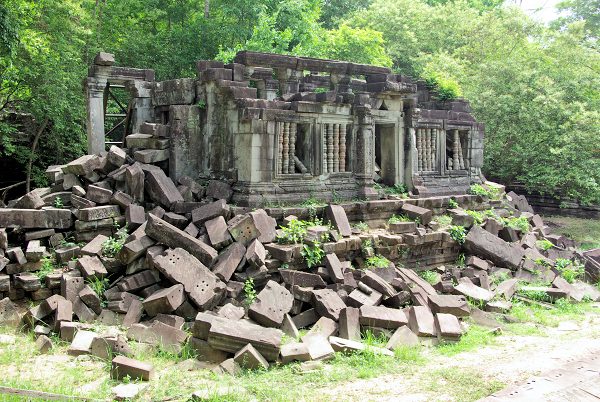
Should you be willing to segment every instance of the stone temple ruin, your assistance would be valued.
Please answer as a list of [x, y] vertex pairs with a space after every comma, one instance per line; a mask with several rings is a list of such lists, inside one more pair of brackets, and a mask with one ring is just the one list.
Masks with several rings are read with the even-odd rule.
[[[513, 299], [547, 305], [559, 299], [600, 301], [600, 291], [588, 283], [564, 279], [559, 268], [566, 263], [591, 282], [600, 281], [600, 249], [580, 253], [572, 240], [553, 234], [524, 198], [480, 177], [483, 128], [471, 118], [466, 101], [439, 103], [424, 86], [382, 68], [341, 62], [242, 52], [230, 66], [215, 62], [198, 62], [199, 78], [154, 83], [152, 71], [113, 67], [112, 55], [99, 54], [87, 77], [89, 154], [46, 170], [49, 187], [35, 189], [0, 209], [0, 323], [35, 333], [41, 354], [52, 349], [51, 333], [70, 343], [69, 355], [89, 354], [111, 361], [111, 378], [153, 380], [153, 367], [136, 359], [129, 342], [137, 342], [179, 353], [185, 345], [217, 372], [235, 374], [242, 368], [267, 368], [273, 365], [329, 359], [337, 352], [363, 351], [365, 331], [387, 338], [387, 345], [369, 350], [389, 357], [399, 347], [459, 341], [471, 320], [495, 327], [511, 309]], [[123, 87], [133, 94], [126, 117], [125, 143], [105, 149], [105, 104], [108, 85]], [[316, 206], [255, 206], [272, 201], [299, 202], [309, 195], [330, 200], [336, 192], [340, 198], [362, 198]], [[412, 197], [376, 193], [378, 181], [388, 185], [404, 184], [412, 190]], [[478, 194], [466, 194], [471, 183], [481, 183]], [[544, 296], [543, 302], [526, 299], [531, 293]]]
[[[439, 102], [423, 81], [392, 73], [389, 68], [338, 61], [243, 51], [238, 53], [233, 63], [225, 65], [217, 61], [197, 61], [197, 77], [155, 82], [153, 70], [141, 70], [113, 66], [112, 55], [100, 53], [91, 67], [87, 81], [89, 154], [105, 151], [104, 109], [106, 84], [125, 84], [132, 96], [131, 119], [132, 134], [127, 139], [128, 148], [145, 148], [134, 156], [141, 162], [168, 162], [169, 176], [175, 180], [184, 175], [196, 178], [229, 180], [233, 185], [233, 200], [237, 205], [255, 206], [275, 202], [300, 202], [309, 194], [319, 199], [331, 200], [333, 193], [339, 199], [372, 199], [378, 197], [373, 187], [378, 182], [389, 186], [404, 185], [416, 195], [423, 196], [465, 193], [471, 183], [482, 183], [483, 143], [484, 127], [471, 116], [469, 102], [462, 100]], [[161, 129], [152, 136], [138, 133], [143, 122], [162, 124]], [[169, 138], [169, 142], [157, 140], [155, 136]]]

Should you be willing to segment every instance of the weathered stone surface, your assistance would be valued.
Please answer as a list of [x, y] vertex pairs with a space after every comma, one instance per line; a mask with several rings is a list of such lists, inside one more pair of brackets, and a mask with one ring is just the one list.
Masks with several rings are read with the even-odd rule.
[[70, 162], [62, 168], [63, 173], [68, 174], [70, 173], [75, 175], [84, 176], [91, 174], [93, 170], [100, 168], [101, 164], [101, 158], [96, 155], [85, 155], [75, 160]]
[[111, 359], [115, 355], [130, 355], [132, 351], [125, 337], [121, 335], [116, 336], [98, 336], [93, 339], [90, 349], [90, 353], [94, 356], [107, 360]]
[[130, 204], [125, 211], [125, 218], [129, 228], [132, 230], [135, 230], [141, 226], [146, 220], [146, 216], [144, 208], [140, 205]]
[[473, 226], [469, 232], [465, 240], [465, 246], [468, 251], [481, 257], [492, 261], [497, 265], [516, 270], [524, 256], [523, 250], [517, 245], [512, 245], [495, 236], [478, 226]]
[[149, 236], [171, 248], [181, 247], [187, 251], [207, 266], [211, 266], [218, 254], [216, 250], [208, 245], [161, 219], [151, 214], [150, 213], [146, 227], [146, 232]]
[[317, 274], [314, 274], [306, 272], [289, 269], [282, 269], [278, 272], [281, 274], [283, 281], [287, 284], [291, 286], [296, 285], [303, 287], [307, 287], [322, 288], [326, 287], [326, 284], [322, 277]]
[[230, 280], [234, 272], [243, 261], [246, 250], [242, 243], [235, 242], [223, 251], [216, 259], [212, 267], [212, 271], [221, 279], [226, 282]]
[[306, 310], [301, 313], [296, 315], [292, 319], [297, 328], [304, 328], [316, 323], [319, 318], [317, 315], [316, 311], [313, 307], [313, 309]]
[[68, 355], [76, 356], [84, 354], [89, 354], [93, 340], [98, 336], [94, 332], [82, 330], [77, 331], [73, 340], [67, 351]]
[[307, 344], [308, 349], [311, 360], [327, 360], [332, 358], [335, 352], [328, 340], [328, 337], [319, 334], [303, 338], [303, 343]]
[[460, 278], [458, 285], [454, 287], [455, 291], [463, 295], [471, 298], [475, 300], [486, 302], [492, 299], [494, 295], [491, 291], [475, 285], [467, 278]]
[[385, 348], [392, 350], [402, 346], [417, 346], [419, 343], [418, 336], [407, 326], [402, 326], [397, 329], [387, 343]]
[[87, 285], [80, 291], [79, 296], [84, 303], [91, 309], [93, 310], [95, 314], [100, 314], [102, 310], [101, 301], [99, 297], [90, 286]]
[[269, 363], [267, 361], [251, 344], [247, 344], [234, 355], [234, 361], [238, 363], [242, 368], [254, 370], [261, 369], [266, 369], [269, 367]]
[[371, 346], [367, 347], [364, 343], [354, 340], [350, 340], [343, 338], [332, 336], [328, 338], [333, 349], [337, 352], [352, 352], [363, 351], [368, 349], [371, 352], [387, 356], [394, 356], [393, 352], [387, 349]]
[[87, 190], [86, 197], [89, 200], [94, 202], [98, 204], [105, 204], [109, 203], [112, 197], [113, 193], [111, 190], [94, 185], [89, 185]]
[[192, 350], [196, 352], [198, 360], [210, 362], [221, 363], [229, 358], [229, 353], [211, 347], [207, 341], [199, 338], [191, 337], [188, 342]]
[[336, 321], [339, 319], [340, 311], [346, 307], [346, 305], [335, 291], [328, 289], [313, 290], [313, 303], [317, 312], [324, 317], [330, 318]]
[[257, 268], [261, 267], [261, 266], [265, 265], [266, 258], [267, 254], [266, 250], [262, 244], [258, 239], [254, 239], [247, 247], [245, 257], [247, 262]]
[[55, 249], [55, 254], [56, 258], [59, 263], [65, 264], [81, 255], [81, 248], [76, 245], [71, 246], [66, 246], [60, 247]]
[[257, 296], [257, 299], [249, 306], [248, 314], [251, 319], [262, 325], [272, 327], [279, 327], [282, 323], [285, 315], [291, 310], [294, 298], [286, 288], [271, 280], [265, 286]]
[[152, 379], [154, 375], [154, 369], [152, 365], [120, 355], [113, 358], [111, 368], [111, 378], [115, 380], [121, 380], [127, 377], [133, 380], [139, 380], [148, 381]]
[[228, 201], [231, 197], [233, 193], [231, 186], [227, 183], [222, 181], [216, 180], [210, 180], [206, 189], [206, 196], [211, 197], [215, 199], [222, 199]]
[[31, 191], [20, 198], [15, 205], [15, 208], [24, 209], [38, 209], [42, 208], [45, 204], [45, 203], [38, 191]]
[[244, 245], [248, 245], [251, 241], [259, 237], [260, 233], [256, 227], [252, 218], [250, 215], [238, 215], [233, 218], [227, 223], [229, 232], [235, 241], [243, 243]]
[[157, 346], [158, 346], [172, 353], [179, 353], [184, 345], [187, 338], [187, 333], [180, 329], [159, 321], [154, 320], [150, 326], [147, 326], [143, 324], [132, 324], [127, 331], [127, 338]]
[[338, 205], [328, 205], [325, 209], [325, 214], [327, 218], [338, 231], [342, 236], [346, 237], [352, 234], [351, 228], [345, 211], [343, 207]]
[[494, 295], [499, 296], [509, 301], [515, 293], [517, 289], [518, 283], [518, 278], [512, 278], [504, 281], [499, 284], [494, 291]]
[[217, 217], [212, 219], [205, 222], [205, 227], [212, 246], [218, 249], [225, 247], [233, 242], [233, 240], [228, 230], [227, 224], [225, 220], [221, 215]]
[[222, 217], [227, 218], [230, 212], [229, 206], [227, 204], [225, 200], [219, 200], [212, 203], [197, 208], [192, 211], [192, 222], [196, 225], [200, 225], [208, 220], [213, 219], [219, 216], [224, 216]]
[[174, 311], [183, 303], [185, 297], [183, 285], [177, 284], [165, 289], [159, 290], [143, 301], [144, 309], [149, 316], [154, 316], [160, 313], [170, 313]]
[[333, 335], [337, 334], [339, 328], [337, 323], [331, 319], [326, 317], [320, 317], [313, 326], [302, 338], [304, 340], [309, 338], [313, 336], [322, 336], [326, 338]]
[[40, 353], [41, 354], [45, 354], [49, 352], [52, 348], [53, 344], [51, 340], [48, 336], [44, 335], [39, 335], [36, 340], [35, 344], [37, 349]]
[[379, 292], [372, 289], [370, 294], [365, 294], [362, 290], [358, 289], [354, 289], [348, 296], [347, 303], [350, 306], [359, 308], [364, 305], [372, 306], [379, 305], [383, 299], [383, 295]]
[[330, 278], [333, 283], [344, 283], [344, 276], [342, 272], [342, 265], [339, 259], [335, 253], [331, 253], [326, 255], [325, 262]]
[[91, 277], [102, 278], [108, 273], [101, 260], [96, 256], [83, 256], [77, 260], [77, 267], [85, 278]]
[[402, 212], [412, 219], [419, 219], [420, 224], [426, 225], [430, 223], [432, 218], [432, 212], [431, 210], [414, 205], [406, 203], [402, 204]]
[[151, 199], [168, 209], [170, 209], [174, 203], [183, 201], [183, 199], [172, 180], [167, 176], [163, 170], [157, 167], [149, 165], [141, 165], [142, 169], [144, 170], [146, 181], [145, 189]]
[[173, 282], [182, 284], [189, 298], [201, 309], [205, 310], [214, 307], [222, 298], [226, 288], [225, 284], [219, 280], [217, 276], [202, 264], [199, 260], [182, 248], [168, 249], [165, 254], [157, 257], [154, 260], [155, 268]]
[[47, 252], [46, 246], [42, 246], [40, 240], [33, 240], [27, 243], [27, 247], [25, 253], [27, 260], [31, 262], [36, 262], [40, 260]]
[[380, 276], [370, 270], [366, 270], [364, 274], [361, 278], [361, 282], [362, 282], [372, 289], [382, 294], [387, 297], [393, 297], [397, 292], [393, 287]]
[[402, 310], [389, 308], [381, 306], [362, 306], [360, 309], [360, 324], [366, 326], [384, 328], [394, 329], [407, 324], [408, 322], [406, 315]]
[[289, 363], [293, 361], [309, 361], [311, 358], [308, 348], [308, 344], [299, 342], [297, 343], [289, 343], [282, 345], [280, 353], [283, 364]]
[[283, 332], [277, 329], [263, 327], [242, 321], [232, 321], [216, 317], [211, 324], [208, 337], [208, 343], [214, 348], [228, 352], [235, 353], [250, 342], [267, 361], [275, 361], [279, 354]]
[[149, 236], [144, 235], [126, 243], [123, 246], [119, 252], [116, 257], [118, 260], [124, 264], [129, 264], [141, 257], [146, 253], [147, 249], [155, 244], [155, 241]]
[[452, 314], [458, 317], [467, 317], [470, 313], [470, 309], [466, 299], [464, 296], [456, 295], [439, 295], [429, 295], [429, 306], [433, 313], [439, 313]]
[[0, 208], [0, 226], [5, 228], [20, 227], [24, 229], [43, 229], [47, 228], [62, 229], [69, 229], [73, 224], [73, 219], [71, 211], [67, 209], [41, 209], [43, 210], [27, 209]]
[[120, 210], [118, 206], [114, 205], [109, 205], [105, 206], [101, 206], [89, 208], [79, 209], [78, 216], [79, 220], [87, 222], [101, 220], [109, 218], [115, 218], [120, 216]]
[[5, 325], [11, 327], [17, 326], [21, 319], [21, 317], [18, 312], [17, 308], [13, 302], [7, 297], [0, 301], [0, 324]]
[[262, 243], [267, 243], [274, 242], [276, 237], [276, 232], [277, 224], [275, 219], [267, 214], [265, 210], [259, 209], [254, 211], [250, 212], [250, 214], [259, 233], [258, 241]]
[[461, 337], [462, 333], [462, 329], [458, 318], [454, 315], [449, 314], [437, 313], [435, 316], [435, 323], [438, 337], [443, 338], [457, 339]]
[[127, 312], [123, 318], [123, 322], [122, 323], [123, 327], [128, 328], [132, 325], [137, 323], [141, 320], [144, 310], [142, 302], [138, 299], [134, 299], [131, 303]]
[[351, 340], [360, 341], [361, 337], [360, 332], [360, 312], [358, 308], [351, 307], [347, 307], [342, 309], [339, 316], [339, 337]]
[[138, 290], [152, 285], [160, 281], [160, 279], [157, 271], [151, 270], [144, 270], [134, 274], [126, 277], [119, 281], [118, 286], [119, 290], [123, 292], [137, 291]]
[[434, 337], [438, 334], [435, 328], [435, 320], [433, 315], [427, 306], [412, 306], [409, 310], [408, 325], [415, 334], [419, 336]]
[[140, 202], [144, 201], [145, 175], [139, 163], [134, 164], [129, 166], [125, 169], [125, 181], [128, 192], [132, 197], [135, 201]]
[[162, 149], [158, 150], [152, 149], [146, 149], [142, 150], [138, 150], [134, 151], [134, 159], [140, 163], [149, 164], [153, 164], [164, 161], [168, 160], [170, 155], [168, 149]]

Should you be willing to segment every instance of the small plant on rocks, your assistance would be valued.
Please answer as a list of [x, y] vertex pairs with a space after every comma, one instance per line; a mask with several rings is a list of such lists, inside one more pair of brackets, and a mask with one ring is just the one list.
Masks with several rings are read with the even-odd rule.
[[121, 227], [123, 228], [118, 229], [115, 235], [108, 238], [102, 245], [102, 256], [111, 258], [116, 256], [124, 245], [128, 235], [126, 226]]
[[313, 245], [304, 244], [301, 253], [309, 268], [317, 266], [322, 260], [325, 254], [319, 242], [314, 242]]
[[374, 256], [367, 258], [366, 263], [367, 261], [367, 266], [370, 268], [386, 268], [389, 266], [390, 262], [388, 259], [380, 255], [374, 255]]
[[252, 304], [256, 299], [257, 297], [257, 293], [254, 285], [254, 281], [253, 278], [248, 278], [244, 283], [243, 289], [244, 291], [245, 299], [245, 303], [248, 305]]
[[458, 243], [460, 244], [464, 244], [466, 237], [466, 231], [464, 227], [462, 226], [454, 225], [456, 226], [451, 226], [449, 230], [450, 237]]

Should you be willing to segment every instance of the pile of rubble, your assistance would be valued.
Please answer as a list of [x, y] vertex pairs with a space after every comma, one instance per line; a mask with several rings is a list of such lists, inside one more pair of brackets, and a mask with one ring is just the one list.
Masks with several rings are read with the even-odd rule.
[[[389, 228], [361, 231], [351, 226], [346, 211], [352, 204], [325, 206], [321, 220], [303, 221], [288, 215], [278, 223], [265, 209], [248, 211], [228, 204], [233, 189], [225, 182], [211, 181], [202, 185], [187, 176], [174, 183], [160, 166], [149, 164], [152, 153], [113, 147], [105, 155], [86, 155], [63, 166], [52, 166], [46, 171], [53, 187], [34, 190], [0, 210], [0, 244], [0, 293], [0, 322], [34, 329], [42, 352], [51, 348], [50, 331], [71, 342], [69, 354], [92, 354], [108, 359], [113, 358], [113, 377], [151, 378], [153, 369], [147, 364], [130, 359], [128, 339], [160, 346], [177, 353], [187, 342], [203, 360], [219, 363], [218, 370], [233, 373], [241, 368], [267, 368], [271, 363], [328, 359], [337, 351], [362, 351], [361, 334], [367, 330], [389, 337], [387, 347], [370, 349], [391, 356], [396, 346], [459, 340], [465, 328], [461, 320], [471, 314], [471, 300], [487, 311], [506, 313], [520, 281], [551, 284], [547, 287], [531, 286], [525, 290], [545, 292], [551, 301], [560, 298], [599, 300], [598, 291], [585, 283], [571, 284], [561, 277], [554, 263], [557, 258], [586, 261], [587, 274], [597, 281], [600, 261], [598, 250], [578, 255], [569, 239], [550, 235], [539, 216], [533, 214], [525, 199], [513, 193], [506, 196], [498, 209], [480, 222], [459, 207], [449, 208], [459, 198], [441, 197], [430, 201], [451, 216], [454, 224], [467, 228], [461, 238], [433, 219], [435, 210], [418, 206], [415, 199], [364, 202], [376, 209], [388, 204], [409, 220], [390, 223]], [[422, 255], [425, 248], [441, 255], [450, 250], [452, 260], [461, 252], [466, 254], [464, 266], [436, 264], [436, 259], [410, 270], [388, 261], [401, 254]], [[147, 133], [135, 136], [137, 143], [162, 147], [157, 125], [146, 124]], [[525, 218], [530, 229], [522, 231], [502, 222], [503, 215]], [[90, 331], [93, 321], [122, 329], [105, 334]], [[425, 281], [416, 271], [431, 268], [437, 275], [436, 281]], [[24, 311], [20, 301], [29, 299], [40, 303]], [[540, 249], [538, 240], [552, 241], [552, 249]], [[374, 256], [385, 264], [370, 264]], [[294, 341], [284, 343], [284, 333]]]

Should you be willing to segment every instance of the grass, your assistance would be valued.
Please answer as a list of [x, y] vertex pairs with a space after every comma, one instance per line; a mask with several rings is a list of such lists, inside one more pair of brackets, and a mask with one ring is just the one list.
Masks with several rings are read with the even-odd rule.
[[458, 342], [452, 343], [443, 343], [436, 347], [437, 352], [443, 355], [452, 356], [460, 353], [474, 350], [480, 348], [480, 347], [494, 344], [496, 336], [492, 333], [490, 328], [486, 328], [476, 325], [471, 325], [467, 331]]
[[543, 216], [544, 222], [552, 227], [552, 232], [563, 235], [581, 243], [581, 249], [586, 250], [600, 247], [600, 220], [584, 219], [571, 217], [555, 216]]
[[581, 321], [585, 319], [585, 313], [595, 311], [591, 303], [583, 303], [575, 304], [559, 300], [554, 305], [556, 309], [546, 309], [537, 305], [530, 305], [517, 301], [513, 302], [513, 306], [509, 315], [523, 323], [537, 324], [549, 327], [556, 327], [562, 321], [566, 320], [577, 321]]
[[478, 400], [504, 388], [505, 384], [497, 380], [484, 377], [481, 372], [471, 369], [464, 369], [457, 367], [446, 367], [431, 372], [423, 384], [423, 388], [432, 392], [439, 393], [441, 389], [448, 397], [434, 399], [436, 400], [473, 401]]

